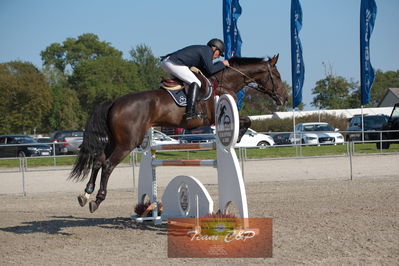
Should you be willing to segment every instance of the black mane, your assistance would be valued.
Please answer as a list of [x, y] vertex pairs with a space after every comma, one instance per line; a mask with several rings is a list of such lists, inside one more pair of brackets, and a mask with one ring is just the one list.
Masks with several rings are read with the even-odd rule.
[[229, 58], [229, 63], [233, 65], [244, 65], [253, 64], [257, 64], [263, 61], [264, 59], [265, 58], [249, 57], [234, 57], [230, 59]]

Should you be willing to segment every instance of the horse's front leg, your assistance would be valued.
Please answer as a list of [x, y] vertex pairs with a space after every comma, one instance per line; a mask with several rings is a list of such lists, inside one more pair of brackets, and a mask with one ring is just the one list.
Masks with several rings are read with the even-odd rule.
[[239, 134], [237, 142], [238, 144], [241, 140], [241, 139], [247, 130], [251, 125], [251, 121], [249, 117], [245, 116], [239, 116]]

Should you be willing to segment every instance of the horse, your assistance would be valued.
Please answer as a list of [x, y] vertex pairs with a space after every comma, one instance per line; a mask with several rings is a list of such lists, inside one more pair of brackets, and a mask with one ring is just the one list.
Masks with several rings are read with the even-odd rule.
[[[95, 188], [95, 183], [98, 172], [102, 168], [100, 186], [95, 200], [90, 201], [89, 206], [90, 212], [93, 213], [105, 199], [107, 194], [107, 184], [110, 176], [115, 167], [135, 148], [141, 144], [147, 130], [151, 127], [156, 126], [182, 128], [190, 129], [205, 125], [212, 125], [215, 121], [214, 97], [196, 103], [196, 109], [201, 111], [205, 115], [199, 119], [185, 120], [185, 107], [179, 107], [165, 89], [159, 88], [151, 90], [132, 93], [125, 95], [101, 105], [92, 112], [86, 123], [84, 136], [82, 144], [71, 172], [68, 178], [77, 181], [82, 181], [87, 178], [91, 170], [90, 178], [82, 195], [77, 196], [80, 206], [84, 207]], [[253, 88], [270, 96], [278, 105], [286, 104], [288, 96], [281, 80], [280, 74], [276, 66], [278, 55], [267, 59], [261, 58], [240, 58], [236, 57], [229, 59], [230, 66], [209, 77], [210, 82], [215, 85], [215, 95], [230, 94], [236, 99], [236, 92], [245, 87]], [[245, 133], [251, 122], [248, 117], [240, 116], [240, 138]]]

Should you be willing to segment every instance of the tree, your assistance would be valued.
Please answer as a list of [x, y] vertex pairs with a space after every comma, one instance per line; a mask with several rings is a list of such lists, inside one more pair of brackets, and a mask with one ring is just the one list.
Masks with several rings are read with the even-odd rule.
[[138, 74], [137, 68], [135, 64], [119, 57], [109, 56], [104, 56], [91, 60], [83, 61], [75, 70], [69, 81], [72, 87], [77, 93], [80, 100], [80, 104], [86, 113], [89, 113], [98, 105], [108, 100], [112, 100], [119, 96], [135, 91], [139, 91], [144, 89], [143, 83]]
[[316, 87], [312, 89], [312, 94], [316, 95], [313, 99], [311, 105], [317, 107], [324, 109], [341, 109], [355, 107], [356, 102], [352, 97], [355, 91], [359, 89], [357, 83], [347, 81], [345, 78], [331, 74], [328, 74], [325, 79], [320, 80], [316, 82]]
[[375, 75], [375, 79], [371, 89], [371, 97], [370, 104], [366, 106], [375, 107], [377, 107], [382, 99], [385, 95], [389, 88], [395, 88], [399, 87], [399, 70], [395, 71], [391, 71], [383, 72], [381, 70], [377, 70]]
[[93, 60], [99, 57], [106, 56], [122, 57], [122, 52], [114, 48], [107, 42], [101, 42], [96, 34], [88, 33], [79, 35], [77, 39], [73, 38], [67, 38], [62, 44], [58, 43], [53, 43], [40, 53], [45, 66], [53, 66], [64, 73], [69, 67], [74, 70], [84, 61], [89, 60]]
[[79, 101], [78, 94], [76, 91], [69, 88], [69, 84], [67, 78], [64, 74], [54, 67], [46, 67], [42, 69], [43, 74], [45, 75], [50, 86], [50, 90], [53, 100], [51, 109], [48, 115], [44, 118], [46, 126], [44, 131], [50, 132], [56, 130], [78, 129], [83, 128], [83, 124], [86, 118], [83, 113]]
[[152, 52], [150, 48], [143, 44], [135, 46], [137, 47], [131, 50], [130, 53], [133, 63], [135, 63], [137, 67], [139, 75], [143, 81], [145, 89], [153, 89], [159, 87], [160, 77], [166, 74], [165, 73], [160, 66], [160, 59], [155, 57]]
[[56, 130], [83, 129], [87, 116], [83, 111], [79, 103], [78, 93], [72, 89], [63, 87], [54, 86], [51, 88], [51, 92], [55, 100], [54, 100], [52, 108], [50, 114], [47, 118], [49, 131]]
[[[348, 81], [345, 78], [328, 74], [325, 79], [321, 80], [316, 83], [316, 87], [312, 91], [312, 93], [317, 95], [313, 99], [312, 105], [317, 107], [333, 109], [352, 108], [357, 108], [361, 106], [361, 90], [358, 82]], [[370, 103], [365, 107], [377, 107], [389, 88], [399, 87], [399, 70], [383, 72], [380, 70], [376, 70], [375, 79], [371, 91], [371, 98]]]
[[11, 133], [34, 133], [34, 131], [41, 131], [43, 127], [43, 119], [50, 111], [52, 100], [48, 85], [44, 76], [33, 64], [26, 62], [14, 61], [0, 64], [0, 113], [2, 114], [0, 122], [0, 132], [4, 134]]

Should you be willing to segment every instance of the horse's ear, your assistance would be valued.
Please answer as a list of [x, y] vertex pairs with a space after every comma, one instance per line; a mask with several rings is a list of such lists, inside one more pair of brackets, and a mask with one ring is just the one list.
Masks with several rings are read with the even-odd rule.
[[279, 57], [279, 54], [276, 55], [272, 58], [270, 60], [270, 64], [274, 66], [277, 62]]

